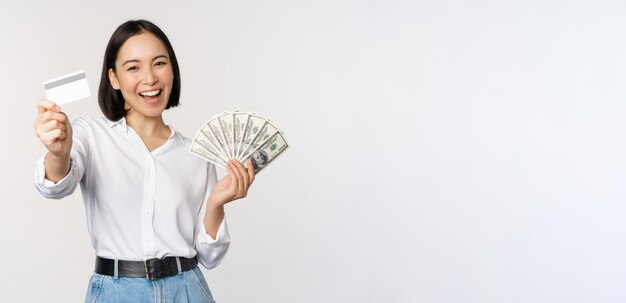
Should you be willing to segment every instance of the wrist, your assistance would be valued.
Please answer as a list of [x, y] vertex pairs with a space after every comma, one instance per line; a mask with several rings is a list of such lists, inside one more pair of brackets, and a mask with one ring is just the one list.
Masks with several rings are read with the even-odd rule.
[[47, 179], [56, 183], [65, 177], [69, 172], [71, 168], [71, 161], [69, 155], [60, 157], [55, 155], [52, 153], [48, 153], [44, 159], [45, 175], [43, 176]]
[[210, 197], [208, 200], [207, 205], [207, 211], [216, 212], [222, 211], [223, 213], [224, 205], [226, 203], [221, 203], [218, 201], [216, 201]]
[[70, 152], [55, 153], [48, 151], [48, 154], [46, 155], [46, 159], [57, 162], [69, 161], [70, 156]]

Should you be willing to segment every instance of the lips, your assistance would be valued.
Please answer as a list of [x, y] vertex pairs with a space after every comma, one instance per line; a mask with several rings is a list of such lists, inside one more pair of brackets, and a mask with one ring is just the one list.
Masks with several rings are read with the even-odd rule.
[[141, 92], [139, 94], [144, 100], [145, 101], [150, 104], [154, 104], [158, 103], [160, 95], [162, 90], [160, 89], [155, 89], [157, 90], [153, 90]]

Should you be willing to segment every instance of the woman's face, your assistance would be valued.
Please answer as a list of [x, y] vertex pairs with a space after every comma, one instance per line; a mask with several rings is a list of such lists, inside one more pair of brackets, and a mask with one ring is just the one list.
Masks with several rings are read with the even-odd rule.
[[140, 115], [146, 117], [157, 117], [161, 115], [167, 105], [173, 84], [173, 73], [167, 49], [160, 39], [147, 31], [128, 38], [118, 52], [115, 64], [115, 71], [109, 69], [109, 78], [114, 89], [120, 90], [125, 100], [125, 109], [131, 109], [127, 115]]

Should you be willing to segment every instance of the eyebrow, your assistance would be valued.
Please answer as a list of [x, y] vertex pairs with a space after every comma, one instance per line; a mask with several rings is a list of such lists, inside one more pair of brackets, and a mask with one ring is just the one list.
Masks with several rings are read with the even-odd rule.
[[[131, 59], [124, 62], [123, 62], [122, 66], [123, 66], [129, 63], [136, 63], [141, 61], [138, 59]], [[169, 57], [167, 55], [163, 54], [159, 55], [158, 55], [153, 58], [152, 61], [156, 61], [154, 60], [161, 58], [169, 59]]]

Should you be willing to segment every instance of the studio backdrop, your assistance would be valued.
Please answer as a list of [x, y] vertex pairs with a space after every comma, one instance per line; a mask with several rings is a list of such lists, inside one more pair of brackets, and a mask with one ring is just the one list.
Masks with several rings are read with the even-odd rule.
[[626, 2], [617, 0], [467, 1], [249, 1], [26, 1], [4, 0], [0, 8], [2, 133], [0, 195], [0, 292], [3, 302], [82, 302], [95, 262], [87, 231], [85, 213], [79, 191], [62, 200], [48, 200], [37, 194], [33, 185], [34, 161], [46, 151], [33, 132], [37, 99], [44, 97], [43, 81], [78, 70], [85, 70], [92, 97], [62, 107], [72, 120], [82, 116], [101, 116], [96, 97], [106, 42], [116, 27], [126, 20], [144, 18], [158, 24], [170, 38], [180, 62], [182, 87], [181, 106], [166, 112], [165, 121], [190, 138], [213, 114], [234, 109], [253, 111], [271, 118], [285, 133], [291, 148], [258, 176], [247, 198], [227, 205], [226, 210], [233, 244], [220, 267], [203, 271], [217, 302], [624, 302], [626, 298], [626, 203], [626, 106], [624, 88], [626, 81]]

